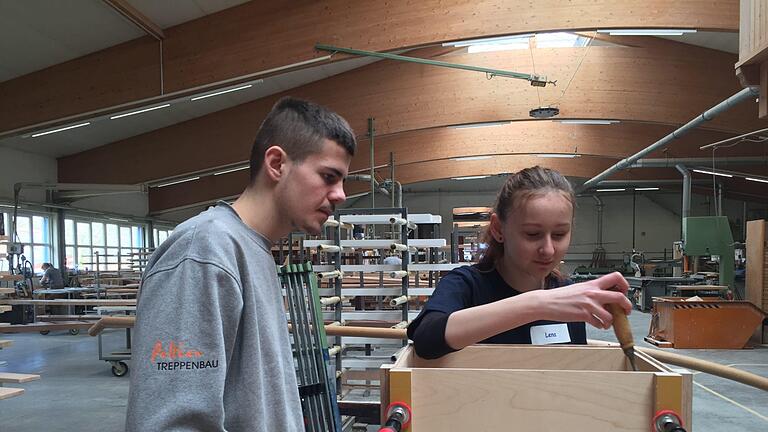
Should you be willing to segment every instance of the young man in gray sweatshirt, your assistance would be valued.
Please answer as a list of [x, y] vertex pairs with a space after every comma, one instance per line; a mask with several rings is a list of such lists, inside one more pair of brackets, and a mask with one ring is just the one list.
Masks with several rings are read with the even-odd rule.
[[144, 275], [138, 300], [132, 359], [131, 383], [126, 424], [126, 431], [305, 431], [281, 291], [271, 250], [272, 243], [294, 230], [317, 234], [336, 205], [344, 201], [343, 181], [356, 147], [354, 135], [347, 122], [340, 116], [316, 104], [293, 98], [284, 98], [277, 102], [260, 127], [252, 149], [250, 162], [251, 182], [231, 207], [223, 202], [178, 226], [170, 237], [158, 247], [151, 257]]

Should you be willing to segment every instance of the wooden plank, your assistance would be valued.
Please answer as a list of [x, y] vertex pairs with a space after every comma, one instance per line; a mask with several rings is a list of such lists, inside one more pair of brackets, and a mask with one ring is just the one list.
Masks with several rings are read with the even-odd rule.
[[683, 377], [675, 373], [655, 373], [654, 392], [654, 402], [653, 413], [663, 410], [671, 410], [677, 413], [682, 413], [684, 405], [683, 396]]
[[151, 20], [134, 7], [126, 0], [102, 0], [107, 4], [148, 34], [161, 41], [166, 38], [165, 37], [163, 30]]
[[0, 313], [4, 313], [12, 310], [12, 306], [8, 305], [0, 305]]
[[0, 299], [0, 304], [15, 305], [58, 305], [67, 306], [67, 305], [76, 306], [136, 306], [136, 299], [123, 299], [119, 300], [115, 299], [61, 299], [39, 300], [20, 299], [18, 300]]
[[83, 320], [97, 320], [103, 317], [99, 315], [37, 315], [37, 319], [41, 321], [60, 321]]
[[24, 279], [25, 278], [21, 275], [16, 274], [10, 275], [12, 274], [0, 274], [0, 281], [20, 281]]
[[[415, 414], [412, 425], [412, 432], [443, 430], [499, 431], [508, 429], [513, 421], [516, 430], [534, 430], [584, 432], [611, 430], [647, 432], [654, 399], [654, 373], [546, 371], [533, 370], [437, 369], [412, 369], [412, 409]], [[397, 372], [392, 369], [390, 378]]]
[[18, 388], [0, 387], [0, 400], [6, 399], [22, 395], [24, 393], [24, 389]]
[[0, 349], [5, 348], [6, 348], [12, 345], [13, 341], [11, 340], [0, 340]]
[[16, 293], [16, 292], [15, 288], [2, 287], [1, 289], [0, 287], [0, 294], [12, 294]]
[[65, 321], [63, 322], [40, 322], [23, 325], [0, 325], [0, 333], [22, 333], [31, 332], [50, 331], [76, 329], [88, 329], [94, 324], [93, 322], [75, 321]]
[[33, 374], [11, 373], [9, 372], [0, 372], [0, 383], [22, 383], [39, 380], [41, 375]]
[[[516, 346], [514, 350], [510, 350], [508, 346], [488, 345], [475, 345], [434, 360], [427, 360], [414, 356], [409, 365], [410, 367], [427, 368], [446, 368], [521, 369], [557, 370], [582, 370], [586, 371], [605, 370], [612, 371], [627, 370], [626, 358], [620, 348], [616, 347], [580, 346], [576, 347], [566, 346]], [[649, 365], [650, 370], [658, 370]]]
[[[768, 271], [768, 247], [766, 247], [766, 220], [754, 220], [747, 222], [746, 249], [746, 269], [745, 282], [746, 300], [753, 304], [765, 312], [768, 312], [768, 277], [766, 274]], [[764, 326], [758, 326], [750, 338], [750, 343], [755, 344], [762, 344], [764, 340]]]

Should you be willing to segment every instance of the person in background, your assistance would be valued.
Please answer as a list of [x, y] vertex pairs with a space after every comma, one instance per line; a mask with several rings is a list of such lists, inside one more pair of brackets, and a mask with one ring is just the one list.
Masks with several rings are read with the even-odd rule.
[[43, 263], [41, 267], [44, 272], [42, 276], [39, 281], [41, 286], [46, 289], [61, 289], [65, 286], [63, 278], [61, 272], [57, 269], [50, 263], [45, 262], [47, 263]]
[[629, 285], [620, 273], [613, 273], [592, 281], [572, 285], [557, 269], [569, 246], [574, 216], [575, 196], [570, 183], [557, 171], [537, 166], [525, 169], [508, 177], [498, 195], [484, 239], [488, 247], [478, 264], [454, 269], [441, 279], [432, 296], [419, 315], [408, 327], [408, 334], [420, 358], [436, 358], [476, 343], [523, 344], [587, 344], [585, 322], [601, 329], [609, 328], [613, 317], [604, 307], [610, 303], [619, 304], [628, 314], [632, 309], [626, 294]]

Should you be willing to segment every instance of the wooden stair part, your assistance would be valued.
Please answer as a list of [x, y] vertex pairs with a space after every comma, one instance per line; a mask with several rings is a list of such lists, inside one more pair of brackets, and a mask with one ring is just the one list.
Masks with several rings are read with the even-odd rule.
[[41, 379], [40, 378], [40, 375], [34, 374], [11, 373], [9, 372], [0, 372], [0, 383], [24, 383]]
[[0, 340], [0, 349], [5, 348], [6, 348], [12, 345], [13, 341], [11, 340]]
[[31, 332], [50, 331], [76, 329], [88, 329], [94, 324], [93, 322], [79, 321], [64, 321], [60, 322], [38, 322], [29, 324], [9, 325], [2, 325], [6, 323], [0, 323], [0, 333], [16, 333]]
[[24, 393], [24, 389], [18, 388], [17, 388], [0, 387], [0, 400], [6, 399], [14, 397], [19, 396]]

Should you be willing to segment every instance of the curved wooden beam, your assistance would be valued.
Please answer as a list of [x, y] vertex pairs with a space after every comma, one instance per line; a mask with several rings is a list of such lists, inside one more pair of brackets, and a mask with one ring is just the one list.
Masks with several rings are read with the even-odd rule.
[[[734, 55], [659, 39], [634, 38], [640, 47], [592, 47], [582, 62], [585, 49], [535, 49], [537, 70], [553, 71], [553, 77], [573, 78], [564, 97], [558, 100], [566, 85], [541, 90], [542, 101], [559, 102], [562, 118], [617, 119], [671, 125], [681, 125], [739, 90], [732, 68]], [[363, 140], [368, 117], [376, 117], [377, 136], [386, 141], [387, 136], [420, 129], [438, 128], [447, 125], [504, 120], [529, 120], [528, 110], [540, 104], [536, 90], [526, 85], [498, 78], [489, 81], [483, 74], [388, 61], [384, 61], [294, 89], [290, 93], [327, 105], [347, 118]], [[182, 175], [247, 160], [257, 124], [264, 118], [279, 94], [64, 158], [59, 159], [59, 181], [93, 183], [136, 183]], [[708, 127], [740, 132], [759, 128], [755, 104], [744, 103], [715, 119]], [[530, 64], [530, 52], [525, 50], [473, 55], [445, 56], [453, 61], [487, 65]], [[619, 146], [617, 151], [594, 149], [592, 154], [625, 155], [642, 148], [637, 145], [623, 146], [622, 142], [633, 138], [612, 137], [611, 141]], [[642, 144], [647, 146], [665, 134], [653, 131]], [[574, 146], [566, 145], [558, 151], [571, 152]], [[550, 141], [554, 143], [566, 142], [561, 137]], [[550, 151], [558, 150], [551, 144]]]
[[[280, 2], [250, 2], [164, 30], [164, 86], [167, 94], [317, 57], [313, 47], [318, 42], [373, 51], [385, 51], [421, 46], [438, 42], [508, 34], [576, 29], [643, 27], [738, 31], [738, 1], [681, 0], [673, 2], [663, 0], [628, 0], [613, 2], [596, 2], [589, 0], [544, 3], [521, 0], [438, 1], [372, 3], [334, 0], [330, 1], [296, 3]], [[131, 102], [160, 95], [159, 66], [156, 43], [149, 36], [26, 75], [0, 84], [0, 131], [12, 130]]]

